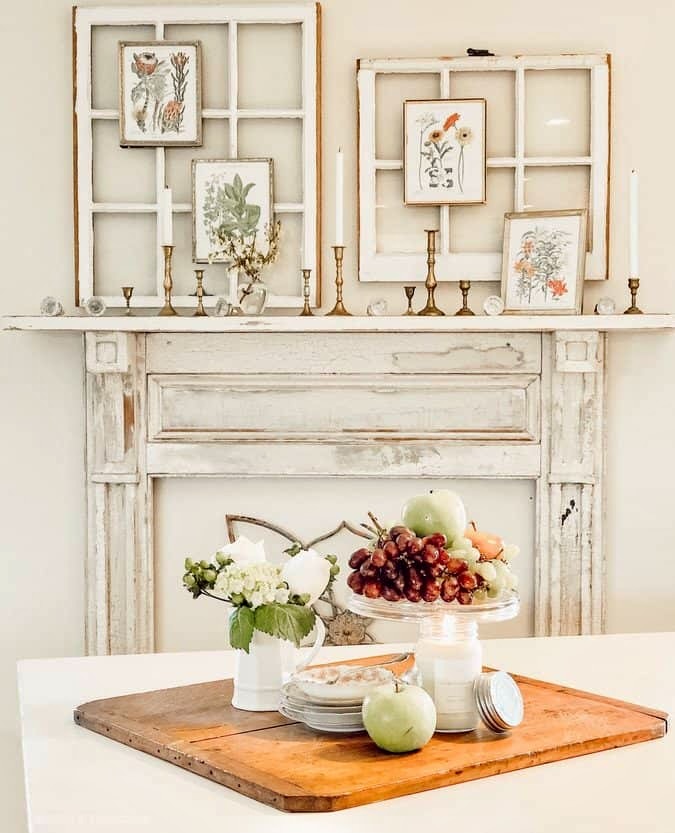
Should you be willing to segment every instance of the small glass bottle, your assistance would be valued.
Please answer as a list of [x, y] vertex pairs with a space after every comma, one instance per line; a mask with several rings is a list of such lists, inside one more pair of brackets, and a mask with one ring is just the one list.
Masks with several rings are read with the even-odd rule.
[[470, 732], [479, 725], [480, 721], [475, 702], [474, 684], [482, 669], [482, 650], [476, 620], [460, 621], [451, 615], [441, 615], [422, 620], [420, 638], [416, 647], [416, 662], [422, 677], [422, 685], [434, 701], [437, 711], [437, 732]]

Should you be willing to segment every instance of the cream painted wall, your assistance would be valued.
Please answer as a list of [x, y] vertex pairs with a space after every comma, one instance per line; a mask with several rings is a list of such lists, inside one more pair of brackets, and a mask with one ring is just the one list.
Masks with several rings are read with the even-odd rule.
[[[347, 150], [347, 205], [356, 206], [355, 60], [361, 56], [429, 56], [461, 54], [467, 46], [487, 46], [498, 53], [555, 53], [563, 51], [609, 51], [613, 56], [612, 220], [610, 282], [588, 288], [587, 309], [604, 293], [625, 305], [627, 169], [635, 165], [641, 172], [642, 307], [653, 312], [675, 309], [675, 288], [669, 252], [675, 179], [671, 159], [675, 117], [668, 95], [672, 76], [671, 39], [675, 26], [675, 5], [669, 0], [569, 0], [564, 4], [531, 0], [515, 0], [507, 5], [494, 0], [459, 5], [435, 0], [328, 0], [324, 1], [324, 228], [332, 228], [332, 152], [339, 143]], [[0, 551], [3, 561], [0, 603], [0, 758], [3, 811], [9, 815], [8, 833], [23, 830], [14, 664], [15, 658], [82, 653], [82, 566], [84, 551], [82, 364], [78, 337], [4, 334], [0, 336], [0, 458], [3, 474], [0, 495]], [[3, 129], [0, 135], [0, 241], [4, 274], [0, 313], [34, 313], [44, 294], [72, 300], [70, 4], [65, 0], [5, 2], [0, 13], [4, 61], [10, 81], [3, 90]], [[675, 337], [669, 335], [611, 337], [608, 392], [608, 488], [607, 492], [608, 628], [613, 631], [675, 629], [672, 486], [675, 453], [671, 439]], [[354, 209], [347, 223], [346, 302], [356, 311], [376, 295], [387, 297], [393, 309], [404, 309], [401, 287], [358, 286], [354, 281], [356, 230]], [[205, 486], [197, 503], [210, 522], [223, 511], [217, 490]], [[178, 483], [162, 493], [161, 510], [169, 515], [182, 511]], [[448, 310], [459, 305], [456, 285], [440, 289], [440, 303]], [[484, 286], [471, 297], [476, 307], [491, 286]], [[190, 484], [191, 500], [201, 487]]]

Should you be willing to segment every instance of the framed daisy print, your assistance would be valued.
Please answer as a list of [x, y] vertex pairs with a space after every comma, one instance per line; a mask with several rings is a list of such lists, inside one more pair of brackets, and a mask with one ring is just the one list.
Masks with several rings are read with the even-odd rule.
[[445, 205], [482, 204], [486, 202], [486, 100], [477, 98], [473, 99], [412, 100], [404, 101], [404, 200], [406, 205]]
[[505, 313], [540, 314], [580, 314], [582, 310], [587, 211], [583, 209], [570, 210], [509, 213], [505, 214], [502, 272], [502, 295]]

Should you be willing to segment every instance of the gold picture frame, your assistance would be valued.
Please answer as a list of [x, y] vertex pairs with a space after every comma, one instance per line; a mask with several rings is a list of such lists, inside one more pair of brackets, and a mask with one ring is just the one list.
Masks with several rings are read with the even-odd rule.
[[[408, 99], [403, 102], [403, 172], [404, 202], [405, 206], [480, 205], [487, 203], [487, 163], [487, 102], [483, 97], [447, 99]], [[459, 185], [460, 193], [464, 193], [462, 182], [464, 165], [465, 146], [470, 147], [476, 127], [471, 119], [471, 126], [456, 125], [463, 116], [456, 111], [472, 107], [480, 112], [480, 129], [477, 136], [480, 155], [478, 176], [474, 173], [472, 183], [475, 192], [476, 180], [480, 187], [480, 193], [477, 199], [452, 198], [442, 199], [443, 190], [435, 191], [430, 189], [441, 187], [454, 188], [455, 182]], [[458, 148], [456, 170], [447, 175], [443, 175], [442, 162], [439, 158], [441, 143], [451, 128], [455, 128], [455, 138]], [[427, 116], [434, 119], [418, 129], [419, 136], [413, 149], [409, 128], [409, 111], [420, 110], [428, 106]], [[436, 157], [430, 161], [437, 162], [438, 182], [430, 181], [425, 189], [422, 180], [422, 155], [431, 154], [436, 150]], [[411, 156], [414, 152], [417, 159], [416, 169], [420, 178], [417, 198], [413, 198], [410, 177]], [[439, 142], [422, 137], [425, 132], [429, 138], [434, 133], [439, 134]], [[463, 129], [467, 130], [465, 141], [458, 134]], [[438, 117], [441, 110], [448, 111], [445, 117]], [[435, 124], [441, 125], [433, 131], [428, 130]], [[428, 193], [428, 198], [421, 198], [422, 193]], [[455, 117], [450, 125], [445, 127]]]
[[543, 211], [509, 212], [504, 215], [504, 226], [501, 291], [505, 314], [531, 314], [536, 315], [581, 314], [583, 303], [584, 271], [587, 237], [586, 232], [588, 212], [585, 208]]
[[[198, 147], [202, 145], [202, 68], [201, 41], [173, 40], [169, 41], [153, 40], [149, 41], [122, 41], [118, 42], [119, 109], [120, 146], [125, 148], [140, 147]], [[173, 90], [173, 99], [170, 90], [162, 97], [154, 96], [155, 86], [151, 83], [154, 76], [153, 62], [158, 67], [167, 58], [157, 58], [157, 51], [169, 52], [173, 49], [179, 50], [177, 54], [183, 56], [184, 62], [182, 66], [173, 63], [174, 55], [170, 55], [169, 60], [172, 65], [169, 71]], [[194, 139], [171, 138], [172, 132], [179, 133], [178, 123], [184, 117], [186, 109], [191, 123], [194, 122]], [[137, 68], [135, 72], [139, 80], [131, 91], [125, 81], [129, 70], [125, 56], [126, 50], [140, 50], [132, 55]], [[192, 56], [180, 49], [194, 52], [194, 79], [190, 80], [189, 87], [180, 90], [180, 72], [190, 73], [184, 69]], [[154, 132], [159, 128], [159, 134], [147, 139], [131, 133], [135, 131], [129, 116], [133, 114], [137, 132], [146, 132], [146, 122], [149, 117]], [[191, 94], [187, 101], [183, 98], [189, 89]], [[146, 54], [147, 60], [138, 62]], [[191, 103], [192, 93], [195, 99]], [[134, 95], [134, 88], [139, 91]]]
[[[264, 177], [265, 189], [266, 212], [261, 209], [259, 232], [263, 230], [266, 224], [272, 224], [274, 220], [273, 186], [274, 162], [273, 158], [220, 158], [218, 159], [193, 159], [191, 164], [192, 212], [192, 259], [194, 263], [222, 263], [226, 261], [222, 258], [211, 258], [203, 252], [204, 244], [203, 236], [199, 232], [198, 227], [202, 220], [202, 212], [198, 205], [198, 194], [200, 185], [198, 181], [198, 169], [204, 166], [219, 167], [223, 170], [229, 166], [235, 169], [235, 174], [250, 165], [261, 166], [266, 166], [267, 170]], [[263, 177], [259, 177], [258, 184], [263, 185]]]

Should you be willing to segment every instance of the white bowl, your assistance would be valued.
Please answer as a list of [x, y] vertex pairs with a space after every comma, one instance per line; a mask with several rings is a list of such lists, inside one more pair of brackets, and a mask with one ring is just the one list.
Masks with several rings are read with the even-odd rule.
[[362, 701], [368, 693], [377, 687], [387, 683], [393, 683], [394, 675], [391, 670], [378, 666], [355, 666], [340, 665], [313, 668], [307, 669], [294, 675], [293, 681], [302, 692], [309, 698], [317, 702], [325, 702], [342, 703]]

